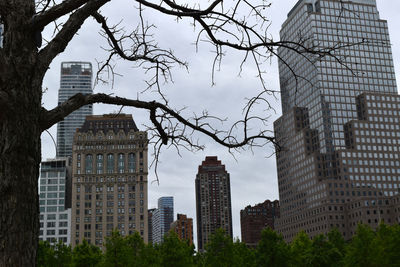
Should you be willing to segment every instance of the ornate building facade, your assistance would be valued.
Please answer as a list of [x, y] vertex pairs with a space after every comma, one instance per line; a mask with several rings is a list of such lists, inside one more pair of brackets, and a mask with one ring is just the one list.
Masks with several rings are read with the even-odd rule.
[[73, 169], [72, 194], [72, 219], [71, 238], [73, 247], [84, 239], [93, 244], [102, 247], [106, 236], [110, 236], [112, 231], [116, 229], [124, 236], [138, 231], [147, 244], [148, 238], [148, 212], [147, 208], [148, 202], [148, 167], [147, 150], [148, 140], [146, 132], [139, 131], [134, 122], [131, 115], [117, 114], [97, 116], [88, 116], [81, 128], [79, 128], [74, 136], [72, 165]]

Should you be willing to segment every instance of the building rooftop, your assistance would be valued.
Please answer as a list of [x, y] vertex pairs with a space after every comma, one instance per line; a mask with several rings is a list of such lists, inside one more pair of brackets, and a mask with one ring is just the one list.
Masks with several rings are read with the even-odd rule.
[[77, 128], [77, 132], [87, 132], [91, 131], [94, 135], [95, 134], [100, 131], [107, 132], [111, 130], [116, 133], [122, 130], [127, 134], [131, 130], [135, 131], [139, 131], [131, 115], [127, 114], [106, 114], [104, 115], [95, 115], [87, 116], [85, 121], [81, 128]]

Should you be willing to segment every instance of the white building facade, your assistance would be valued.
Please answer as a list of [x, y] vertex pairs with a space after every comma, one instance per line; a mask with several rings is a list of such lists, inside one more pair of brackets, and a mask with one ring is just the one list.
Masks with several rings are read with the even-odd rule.
[[40, 227], [39, 240], [47, 241], [53, 244], [61, 241], [66, 244], [70, 244], [71, 214], [67, 185], [70, 181], [71, 169], [68, 158], [60, 158], [56, 159], [52, 159], [42, 162], [41, 166], [39, 194], [40, 218]]

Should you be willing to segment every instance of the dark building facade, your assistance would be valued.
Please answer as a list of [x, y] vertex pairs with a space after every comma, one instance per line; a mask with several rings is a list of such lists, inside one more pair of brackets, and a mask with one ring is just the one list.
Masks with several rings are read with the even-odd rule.
[[184, 214], [177, 214], [177, 220], [172, 223], [170, 229], [171, 227], [171, 231], [175, 232], [178, 236], [180, 240], [186, 240], [191, 246], [193, 243], [193, 219], [191, 218], [186, 218], [188, 217]]
[[318, 60], [311, 55], [306, 58], [284, 47], [278, 50], [280, 56], [279, 71], [282, 96], [282, 116], [274, 123], [275, 135], [279, 148], [276, 154], [277, 160], [279, 193], [280, 199], [280, 217], [275, 224], [276, 230], [284, 235], [285, 240], [291, 241], [301, 229], [312, 237], [337, 228], [347, 240], [352, 236], [358, 223], [366, 223], [375, 228], [380, 221], [395, 223], [399, 222], [397, 201], [400, 183], [399, 153], [400, 135], [400, 103], [396, 85], [387, 21], [380, 19], [375, 0], [338, 1], [334, 0], [300, 0], [290, 12], [281, 30], [281, 40], [292, 41], [306, 40], [304, 46], [331, 47], [338, 47], [334, 54], [340, 57], [342, 63], [331, 57], [323, 57]]
[[242, 242], [251, 247], [255, 247], [261, 238], [261, 233], [263, 229], [269, 227], [274, 229], [274, 222], [276, 217], [279, 217], [279, 201], [277, 200], [273, 201], [267, 200], [262, 203], [258, 204], [254, 206], [248, 206], [244, 209], [240, 211], [241, 232]]
[[156, 209], [154, 207], [153, 209], [149, 209], [148, 212], [148, 244], [153, 244], [153, 236], [152, 238], [153, 233], [152, 229], [153, 225], [153, 213], [154, 213]]
[[148, 141], [146, 132], [139, 131], [131, 115], [121, 114], [110, 114], [108, 115], [87, 116], [85, 122], [77, 131], [74, 137], [72, 164], [73, 175], [72, 184], [72, 215], [71, 242], [73, 246], [85, 240], [100, 247], [104, 246], [105, 237], [110, 236], [115, 228], [124, 236], [138, 232], [147, 244], [148, 238], [148, 207], [148, 189], [147, 178], [148, 174], [147, 147]]
[[229, 173], [225, 170], [225, 165], [222, 165], [220, 160], [215, 156], [207, 156], [198, 169], [195, 182], [196, 189], [196, 204], [198, 250], [203, 251], [206, 243], [208, 242], [210, 235], [220, 228], [224, 229], [226, 233], [232, 237], [232, 221], [231, 202], [230, 179]]

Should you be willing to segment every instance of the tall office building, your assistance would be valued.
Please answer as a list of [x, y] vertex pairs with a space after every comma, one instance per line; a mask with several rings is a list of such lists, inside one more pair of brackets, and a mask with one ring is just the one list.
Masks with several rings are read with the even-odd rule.
[[196, 191], [196, 202], [197, 230], [198, 250], [202, 252], [205, 248], [205, 244], [209, 241], [210, 236], [218, 229], [222, 228], [226, 233], [232, 237], [232, 218], [231, 203], [230, 180], [229, 174], [221, 163], [216, 156], [207, 156], [200, 166], [199, 165], [195, 181]]
[[279, 201], [277, 200], [273, 201], [267, 200], [262, 203], [258, 204], [254, 206], [248, 206], [244, 209], [240, 211], [241, 234], [242, 238], [241, 241], [250, 247], [256, 247], [258, 243], [261, 239], [261, 234], [263, 230], [268, 227], [274, 230], [274, 224], [275, 218], [279, 217]]
[[[387, 23], [381, 19], [374, 0], [355, 0], [349, 1], [327, 0], [300, 0], [289, 13], [280, 33], [282, 41], [294, 41], [310, 47], [315, 46], [319, 48], [336, 47], [334, 53], [337, 57], [321, 57], [310, 55], [305, 57], [288, 48], [280, 48], [278, 52], [280, 57], [279, 68], [283, 114], [274, 124], [276, 139], [280, 147], [277, 152], [277, 161], [281, 216], [275, 227], [289, 242], [299, 231], [304, 230], [311, 236], [326, 232], [335, 227], [348, 239], [354, 232], [357, 222], [369, 223], [374, 227], [382, 217], [380, 212], [387, 208], [392, 201], [388, 198], [397, 194], [400, 178], [397, 160], [399, 155], [397, 148], [399, 131], [398, 120], [398, 98]], [[372, 218], [366, 219], [371, 214]]]
[[170, 226], [173, 221], [174, 210], [173, 199], [171, 195], [166, 197], [162, 197], [158, 199], [158, 208], [152, 212], [152, 240], [153, 244], [158, 244], [162, 243], [165, 234], [167, 234], [170, 229]]
[[47, 241], [54, 244], [60, 242], [60, 241], [66, 244], [70, 244], [71, 214], [71, 205], [67, 190], [68, 186], [67, 186], [71, 179], [71, 167], [67, 158], [59, 158], [57, 159], [50, 159], [41, 163], [41, 169], [39, 183], [40, 184], [39, 191], [40, 221], [39, 239]]
[[102, 247], [106, 236], [110, 236], [113, 230], [117, 229], [123, 236], [139, 232], [144, 241], [148, 242], [148, 222], [147, 218], [148, 186], [147, 133], [138, 130], [131, 115], [119, 114], [111, 114], [98, 116], [88, 116], [83, 124], [77, 131], [74, 137], [72, 161], [73, 176], [72, 183], [72, 219], [71, 238], [73, 247], [84, 239], [91, 243]]
[[157, 210], [154, 208], [148, 210], [148, 244], [153, 244], [153, 233], [152, 229], [153, 223], [153, 213]]
[[[59, 105], [78, 93], [87, 94], [92, 94], [92, 65], [88, 62], [62, 62], [61, 67], [60, 86], [58, 98], [58, 103]], [[72, 155], [72, 145], [73, 137], [77, 128], [81, 127], [86, 117], [93, 114], [92, 105], [87, 105], [73, 112], [57, 124], [57, 157], [67, 157]]]
[[177, 220], [174, 221], [171, 225], [171, 231], [175, 232], [180, 240], [186, 240], [190, 246], [193, 244], [193, 219], [191, 218], [187, 218], [186, 214], [177, 214]]

